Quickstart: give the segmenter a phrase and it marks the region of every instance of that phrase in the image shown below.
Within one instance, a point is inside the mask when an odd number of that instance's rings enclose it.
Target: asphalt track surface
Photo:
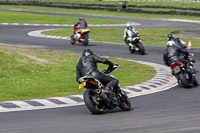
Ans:
[[[103,115],[94,115],[90,113],[84,105],[80,106],[58,108],[52,109],[26,111],[14,112],[0,113],[0,133],[94,133],[92,132],[101,133],[168,133],[200,133],[200,112],[199,114],[200,106],[200,87],[196,87],[191,89],[185,89],[179,86],[177,86],[165,91],[148,95],[137,97],[131,99],[133,110],[127,112],[123,112],[118,108],[114,109]],[[162,54],[165,47],[145,46],[147,53],[148,54],[143,56],[136,54],[130,54],[125,45],[114,44],[106,43],[92,42],[86,47],[78,45],[72,46],[68,40],[60,40],[40,38],[36,38],[28,36],[27,33],[34,30],[47,29],[47,27],[33,26],[0,26],[0,41],[7,44],[34,47],[72,52],[81,53],[84,48],[89,48],[99,55],[117,57],[151,62],[161,64],[163,64],[162,59]],[[133,21],[141,23],[141,27],[151,27],[179,28],[184,27],[191,28],[199,28],[199,24],[194,23],[172,22],[155,20],[137,19],[133,19]],[[195,64],[195,68],[199,71],[200,61],[200,49],[193,49],[192,51],[195,55],[197,63]],[[198,81],[200,78],[199,73],[197,75]],[[114,19],[122,19],[124,18],[119,18],[111,17]],[[56,27],[48,27],[49,29]],[[126,21],[131,18],[127,18]]]

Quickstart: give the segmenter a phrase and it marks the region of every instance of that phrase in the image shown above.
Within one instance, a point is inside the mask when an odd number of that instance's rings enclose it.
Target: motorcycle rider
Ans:
[[[171,34],[171,33],[167,35],[167,40],[170,41],[174,41],[176,46],[180,48],[181,48],[185,49],[187,46],[186,42],[180,39],[181,38],[176,38],[172,35],[174,34]]]
[[[113,100],[111,101],[113,105],[117,105],[118,103],[117,98],[116,100],[116,95],[117,94],[113,93],[112,89],[116,89],[117,92],[121,92],[121,90],[119,86],[119,81],[115,78],[107,75],[101,72],[97,69],[97,63],[101,63],[109,65],[109,68],[113,68],[114,64],[112,62],[105,58],[102,58],[98,56],[93,54],[93,52],[89,49],[85,49],[82,54],[82,56],[79,61],[76,67],[76,80],[78,83],[82,83],[83,82],[81,77],[86,76],[84,75],[89,74],[89,76],[93,76],[94,78],[99,80],[105,86],[104,90],[105,92],[110,94],[109,98]],[[106,97],[107,99],[107,96]]]
[[[126,26],[126,28],[125,28],[123,37],[126,44],[130,47],[131,47],[132,50],[134,47],[134,45],[130,42],[134,41],[135,38],[133,37],[137,37],[138,31],[137,32],[135,28],[131,23],[127,23]]]
[[[193,74],[197,73],[196,72],[193,67],[192,65],[191,67],[190,61],[192,62],[196,62],[191,58],[193,58],[193,54],[188,52],[184,45],[185,45],[181,39],[179,38],[174,38],[172,34],[168,34],[167,37],[168,41],[167,43],[167,47],[165,51],[164,50],[163,59],[165,65],[169,66],[173,63],[177,61],[179,61],[183,63],[189,71]],[[180,56],[180,54],[186,55],[184,57]]]
[[[75,29],[77,25],[78,26],[77,29],[80,29],[74,32],[75,36],[74,38],[76,38],[78,40],[80,38],[80,34],[82,30],[87,28],[88,27],[87,23],[84,18],[85,17],[80,17],[78,22],[75,24],[74,23],[74,27]]]

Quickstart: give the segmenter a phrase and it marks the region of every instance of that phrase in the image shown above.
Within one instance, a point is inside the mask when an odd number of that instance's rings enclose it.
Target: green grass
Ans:
[[[38,11],[49,12],[66,13],[80,14],[97,15],[115,16],[124,17],[142,18],[157,19],[184,19],[195,20],[199,20],[200,22],[200,17],[192,16],[187,16],[187,17],[184,15],[170,15],[154,14],[136,13],[117,12],[116,12],[100,10],[93,10],[75,9],[71,9],[53,8],[47,7],[29,6],[23,6],[17,5],[19,6],[4,5],[0,5],[0,8],[14,9],[18,9],[30,11]],[[69,21],[65,21],[62,23],[66,23]]]
[[[137,2],[130,0],[128,3],[128,5],[135,5],[142,6],[146,5],[159,6],[173,6],[177,7],[194,8],[200,8],[200,3],[195,3],[191,2],[193,3],[176,2],[148,2],[147,1],[143,2]],[[104,4],[113,5],[118,5],[120,4],[116,1],[108,1],[102,0],[104,1],[92,0],[36,0],[34,1],[46,2],[57,2],[72,3],[89,4],[101,4],[106,5]],[[34,0],[11,0],[14,1],[32,1]],[[0,0],[1,1],[6,1],[4,0]]]
[[[26,23],[43,24],[75,24],[79,19],[76,17],[61,16],[43,15],[28,13],[24,13],[8,11],[0,11],[0,15],[1,17],[0,22],[5,23]],[[89,24],[121,24],[125,22],[121,21],[117,21],[101,19],[86,18],[86,20],[88,23]]]
[[[190,30],[187,28],[146,28],[137,28],[138,31],[144,45],[159,46],[166,46],[166,42],[167,42],[166,38],[167,34],[171,33],[172,31],[183,30]],[[118,43],[124,43],[123,40],[123,34],[124,28],[91,28],[90,39],[93,39],[97,41],[111,42]],[[74,29],[61,29],[59,30],[46,31],[42,33],[49,35],[62,36],[68,36],[68,37],[72,34],[73,30]],[[187,42],[190,40],[192,41],[192,46],[195,47],[200,47],[200,38],[195,38],[187,37],[179,35],[175,35],[175,37],[179,37],[183,40]]]
[[[75,80],[76,76],[75,67],[80,57],[80,54],[75,54],[66,52],[49,50],[43,50],[34,48],[18,47],[14,46],[0,45],[0,101],[17,100],[40,98],[54,97],[59,96],[64,96],[83,93],[84,89],[78,90],[78,84]],[[120,82],[121,86],[133,85],[139,83],[143,82],[150,79],[155,76],[156,72],[152,67],[129,61],[112,58],[108,58],[113,62],[119,64],[119,69],[112,73]],[[102,64],[98,64],[100,71],[108,67]]]

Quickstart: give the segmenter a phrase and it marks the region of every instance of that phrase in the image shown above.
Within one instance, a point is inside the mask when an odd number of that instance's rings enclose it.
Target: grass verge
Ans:
[[[5,23],[23,23],[40,24],[75,24],[79,19],[80,18],[74,17],[62,16],[44,15],[28,13],[15,12],[9,11],[0,11],[0,15],[1,17],[0,22]],[[122,24],[126,22],[121,21],[117,21],[102,19],[86,18],[86,20],[88,23],[89,24]]]
[[[160,0],[155,2],[148,2],[147,0],[142,2],[138,2],[129,0],[128,5],[132,5],[143,6],[147,5],[150,6],[169,6],[178,7],[193,8],[200,8],[200,7],[199,7],[200,3],[196,3],[192,2],[190,3],[184,1],[186,0],[182,0],[182,2],[176,1],[178,2],[172,2],[174,1],[168,2],[160,2]],[[47,2],[58,2],[69,3],[86,4],[94,4],[111,5],[119,5],[119,2],[117,1],[111,1],[113,0],[108,1],[102,0],[103,1],[93,0],[35,0],[34,1]],[[13,1],[32,1],[34,0],[12,0]],[[0,0],[1,1],[6,1],[4,0]]]
[[[101,15],[112,16],[127,17],[140,18],[157,19],[182,19],[195,20],[199,20],[200,22],[200,17],[193,16],[177,15],[170,15],[154,14],[136,13],[118,12],[107,11],[101,10],[93,10],[75,9],[70,9],[56,8],[48,7],[30,6],[24,6],[16,5],[18,6],[10,5],[0,5],[0,8],[13,9],[23,10],[30,11],[38,11],[49,12],[66,13],[80,14],[95,15]],[[65,22],[66,24],[66,21]]]
[[[172,31],[181,30],[190,30],[187,28],[138,28],[136,29],[140,32],[139,33],[144,45],[159,46],[166,46],[166,42],[167,42],[166,38],[167,34],[171,33]],[[90,39],[93,39],[97,41],[111,42],[118,43],[124,43],[123,40],[123,34],[124,28],[91,28]],[[59,36],[71,36],[73,29],[59,29],[61,30],[57,30],[47,31],[43,32],[43,34]],[[195,47],[200,47],[200,38],[195,38],[187,37],[179,35],[175,35],[175,37],[179,37],[186,42],[188,42],[190,39],[192,42],[192,46]]]
[[[49,50],[44,50],[33,48],[20,47],[4,45],[0,45],[0,101],[17,100],[52,97],[79,94],[83,93],[84,89],[78,91],[78,85],[75,79],[76,76],[75,71],[76,65],[79,59],[80,54],[75,54],[66,52]],[[156,72],[152,67],[145,65],[140,64],[135,62],[113,58],[108,58],[113,62],[119,64],[119,70],[112,73],[120,82],[121,86],[133,85],[139,83],[146,81],[150,79],[155,76]],[[107,66],[99,63],[99,70],[107,69]]]

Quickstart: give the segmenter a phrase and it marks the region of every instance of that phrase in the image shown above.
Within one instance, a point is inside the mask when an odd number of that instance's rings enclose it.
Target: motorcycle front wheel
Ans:
[[[138,42],[137,45],[139,49],[139,53],[142,55],[146,54],[145,53],[145,50],[142,43],[140,42]]]
[[[198,86],[198,82],[196,78],[194,80],[194,84],[193,82],[194,86]]]
[[[84,93],[83,97],[84,95],[84,101],[86,106],[89,110],[91,113],[96,114],[100,114],[104,113],[104,109],[105,109],[104,105],[97,105],[94,100],[95,98],[95,92],[93,90],[89,89],[87,89]]]
[[[74,35],[71,35],[71,45],[74,45],[75,44]]]
[[[123,111],[127,111],[131,110],[131,103],[127,95],[123,90],[120,98],[119,96],[119,106]]]
[[[136,51],[133,49],[131,49],[131,46],[128,46],[128,48],[131,54],[132,54]]]

